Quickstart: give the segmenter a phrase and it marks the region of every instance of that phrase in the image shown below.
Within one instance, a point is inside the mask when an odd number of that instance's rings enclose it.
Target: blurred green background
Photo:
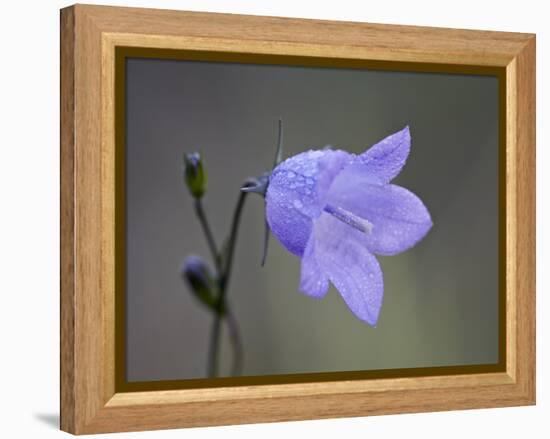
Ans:
[[[205,203],[218,242],[225,238],[240,185],[246,177],[258,175],[271,166],[276,143],[278,118],[283,117],[285,156],[326,145],[361,153],[372,144],[409,124],[413,147],[404,170],[394,182],[410,189],[424,201],[435,223],[427,237],[413,249],[395,257],[380,257],[386,289],[378,326],[374,329],[354,317],[333,287],[323,300],[313,300],[298,292],[300,260],[285,251],[273,238],[265,268],[260,267],[263,227],[263,201],[258,197],[249,197],[243,217],[228,298],[239,321],[245,345],[244,375],[255,375],[497,363],[498,350],[498,79],[485,76],[415,73],[138,59],[127,60],[127,151],[126,155],[127,247],[127,377],[128,381],[204,378],[212,316],[193,298],[180,278],[181,263],[189,253],[210,257],[182,177],[182,153],[196,150],[202,153],[210,181]],[[231,351],[224,337],[221,369],[228,374]]]

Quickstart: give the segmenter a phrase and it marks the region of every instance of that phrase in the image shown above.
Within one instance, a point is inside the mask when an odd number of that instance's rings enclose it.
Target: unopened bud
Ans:
[[[184,171],[185,181],[188,188],[193,197],[198,199],[202,197],[206,191],[207,177],[205,170],[204,170],[201,158],[198,152],[184,154]]]
[[[216,310],[215,285],[211,272],[208,266],[204,260],[198,256],[190,255],[185,259],[182,269],[182,276],[188,285],[193,294],[198,298],[200,302],[212,309]]]

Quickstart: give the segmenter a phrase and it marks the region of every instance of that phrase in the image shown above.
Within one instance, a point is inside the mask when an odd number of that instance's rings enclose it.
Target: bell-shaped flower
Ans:
[[[304,294],[316,298],[324,297],[331,282],[339,292],[350,310],[361,320],[375,327],[381,309],[384,288],[382,271],[375,255],[395,255],[412,247],[424,237],[433,225],[430,214],[421,200],[408,189],[389,183],[403,168],[410,150],[410,133],[408,127],[384,139],[360,155],[332,149],[312,150],[290,157],[278,165],[271,173],[266,195],[266,216],[271,231],[286,249],[301,258],[301,272],[300,289]]]

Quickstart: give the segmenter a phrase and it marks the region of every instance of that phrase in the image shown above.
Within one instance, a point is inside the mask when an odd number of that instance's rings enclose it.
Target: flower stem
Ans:
[[[236,318],[227,303],[226,304],[225,313],[218,313],[215,315],[211,335],[210,349],[209,351],[208,374],[209,377],[216,377],[218,373],[219,344],[221,332],[221,321],[223,317],[225,317],[228,329],[229,336],[233,351],[233,362],[231,372],[233,376],[241,375],[244,353],[239,327]]]
[[[220,295],[223,300],[228,285],[231,272],[234,253],[242,211],[247,193],[241,191],[234,211],[231,229],[229,237],[227,255],[224,268],[222,266],[222,275],[220,283]]]
[[[203,229],[204,234],[215,265],[218,272],[221,272],[220,261],[219,253],[212,233],[200,198],[196,198],[194,204],[196,214]]]
[[[223,267],[221,263],[222,257],[218,252],[200,200],[196,200],[195,207],[209,246],[216,264],[218,275],[218,282],[219,294],[217,300],[218,304],[211,331],[208,364],[208,377],[214,377],[218,375],[219,352],[221,328],[221,322],[224,317],[226,318],[229,331],[229,335],[233,349],[233,364],[232,371],[233,375],[239,375],[242,369],[243,353],[243,348],[238,325],[236,320],[226,301],[227,292],[232,266],[233,258],[240,222],[242,212],[246,198],[246,192],[240,192],[238,200],[233,215],[232,223],[227,248],[227,252]]]

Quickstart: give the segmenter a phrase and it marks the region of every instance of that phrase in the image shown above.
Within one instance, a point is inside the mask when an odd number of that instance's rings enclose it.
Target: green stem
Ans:
[[[216,268],[216,277],[218,280],[218,288],[220,283],[219,279],[223,277],[221,264],[220,263],[220,256],[205,212],[200,198],[196,198],[194,203],[195,211],[201,225],[211,254]],[[221,315],[221,310],[218,310],[215,315],[211,332],[210,348],[208,358],[208,377],[214,377],[218,375],[218,367],[219,343],[221,324],[221,320],[219,316]]]
[[[232,266],[233,258],[240,220],[247,194],[247,193],[241,191],[234,211],[231,229],[230,231],[226,261],[222,271],[222,277],[220,283],[220,298],[224,299],[230,277]]]
[[[246,198],[247,193],[241,191],[233,215],[227,250],[227,256],[225,262],[225,266],[221,266],[219,254],[216,251],[214,259],[218,268],[219,282],[218,309],[215,315],[211,332],[208,368],[208,377],[216,377],[218,373],[218,364],[221,328],[221,322],[222,318],[226,317],[228,326],[230,339],[232,344],[234,353],[233,364],[233,374],[239,374],[242,368],[243,349],[238,326],[236,320],[233,315],[226,302],[226,297],[232,266],[234,253],[242,212]],[[210,229],[203,213],[201,221],[208,241],[208,235],[213,236],[205,231]],[[212,243],[211,248],[215,249],[216,247],[212,238]],[[201,207],[200,202],[197,206]]]
[[[216,244],[210,227],[200,198],[196,198],[194,204],[195,210],[200,222],[207,241],[208,246],[215,264],[218,274],[221,273],[220,259]]]

